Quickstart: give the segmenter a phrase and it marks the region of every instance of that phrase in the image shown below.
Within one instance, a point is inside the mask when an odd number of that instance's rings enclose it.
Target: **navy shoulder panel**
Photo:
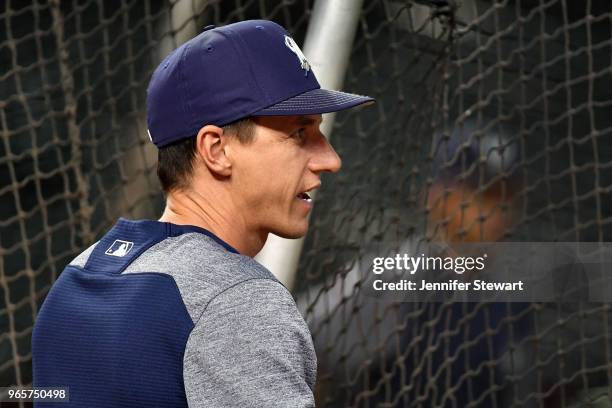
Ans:
[[[35,387],[69,387],[70,403],[58,403],[63,407],[133,407],[138,406],[187,407],[183,379],[183,360],[186,344],[194,325],[173,277],[165,273],[144,271],[140,273],[122,274],[123,270],[153,245],[170,237],[193,231],[194,227],[176,228],[164,223],[149,221],[138,222],[121,220],[96,245],[83,268],[68,266],[52,287],[37,317],[32,338],[33,378]],[[46,403],[40,403],[36,406],[54,406]]]
[[[61,275],[47,297],[38,315],[32,341],[34,386],[39,387],[69,387],[70,403],[60,406],[99,407],[146,406],[169,407],[186,406],[183,379],[183,357],[186,343],[193,326],[173,279],[165,274],[141,274],[119,275],[95,274],[69,266]]]

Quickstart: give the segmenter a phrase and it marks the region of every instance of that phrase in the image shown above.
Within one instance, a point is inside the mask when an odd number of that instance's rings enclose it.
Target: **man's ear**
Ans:
[[[227,136],[225,136],[222,128],[212,125],[206,125],[200,129],[196,137],[196,149],[198,157],[203,161],[208,168],[213,174],[226,177],[231,175],[231,162],[227,156],[225,150],[227,140]]]

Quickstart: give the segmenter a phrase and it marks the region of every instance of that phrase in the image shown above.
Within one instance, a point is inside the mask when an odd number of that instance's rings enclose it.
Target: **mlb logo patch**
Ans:
[[[120,240],[115,240],[113,243],[105,252],[106,255],[121,257],[125,256],[133,247],[133,242],[126,241]]]

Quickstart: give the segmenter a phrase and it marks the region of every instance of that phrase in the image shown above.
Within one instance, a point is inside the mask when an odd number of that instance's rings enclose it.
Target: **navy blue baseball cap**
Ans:
[[[206,124],[222,126],[250,116],[301,115],[319,114],[343,110],[375,100],[369,97],[331,90],[322,89],[301,50],[283,27],[270,21],[262,20],[249,20],[220,27],[208,26],[202,33],[180,46],[166,57],[153,73],[147,92],[147,119],[149,136],[158,148],[196,134]]]

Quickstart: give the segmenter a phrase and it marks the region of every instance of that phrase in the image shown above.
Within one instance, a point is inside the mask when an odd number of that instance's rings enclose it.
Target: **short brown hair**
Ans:
[[[163,192],[167,194],[173,191],[187,188],[193,171],[193,167],[196,151],[196,145],[197,135],[194,135],[158,149],[158,156],[157,173]],[[255,129],[255,123],[249,118],[245,118],[222,127],[225,135],[236,136],[241,143],[246,144],[250,143],[254,137]]]

